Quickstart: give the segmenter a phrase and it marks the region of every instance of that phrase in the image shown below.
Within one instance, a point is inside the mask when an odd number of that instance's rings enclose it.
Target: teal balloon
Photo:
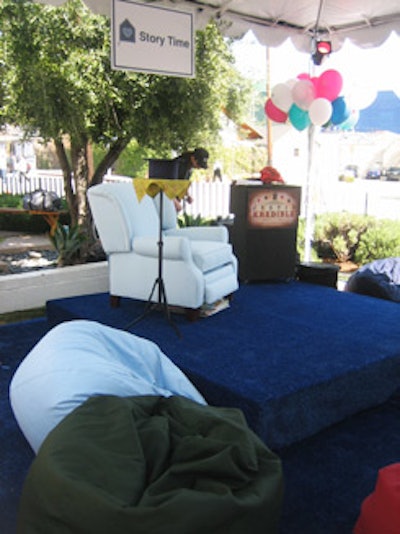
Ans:
[[[351,112],[342,96],[335,99],[332,103],[332,113],[331,120],[332,124],[337,125],[341,124],[349,118]]]
[[[292,124],[297,130],[301,131],[305,129],[309,126],[311,122],[309,116],[308,111],[302,109],[295,104],[293,104],[290,109],[288,115],[290,120]]]
[[[340,129],[345,131],[354,129],[359,119],[360,114],[358,110],[352,110],[350,114],[348,119],[347,119],[343,122],[340,125]]]

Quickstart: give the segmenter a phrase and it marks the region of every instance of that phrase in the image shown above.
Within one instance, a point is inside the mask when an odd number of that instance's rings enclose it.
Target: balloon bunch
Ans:
[[[290,122],[297,130],[302,131],[311,124],[318,126],[339,125],[350,119],[351,111],[344,99],[340,94],[343,86],[343,80],[341,74],[335,70],[327,70],[318,77],[311,77],[307,74],[300,74],[297,78],[286,83],[280,83],[274,86],[265,105],[265,112],[268,118],[275,122],[282,123]]]

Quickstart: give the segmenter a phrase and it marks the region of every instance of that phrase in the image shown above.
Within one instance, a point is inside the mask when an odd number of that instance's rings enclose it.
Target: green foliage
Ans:
[[[358,246],[354,256],[355,262],[360,264],[364,264],[377,259],[392,257],[400,257],[400,221],[384,220],[376,220],[362,235]]]
[[[400,256],[400,221],[375,219],[375,217],[348,213],[327,213],[316,216],[312,250],[313,262],[317,259],[331,259],[338,262],[350,261],[362,265],[377,259]],[[304,249],[304,238],[305,220],[301,219],[299,223],[297,245],[298,251],[301,257]]]
[[[306,222],[304,218],[300,218],[298,223],[297,236],[297,243],[296,248],[299,261],[304,261],[305,241],[305,234]],[[311,261],[317,262],[319,259],[318,255],[315,249],[311,247]]]
[[[0,4],[0,61],[2,72],[0,123],[18,124],[28,133],[36,133],[46,141],[54,140],[64,177],[64,182],[71,218],[83,227],[87,225],[86,191],[89,186],[101,182],[108,169],[113,166],[131,140],[135,140],[143,155],[153,150],[154,157],[162,157],[174,150],[180,152],[197,145],[212,146],[218,137],[221,107],[225,107],[233,118],[239,117],[246,95],[246,84],[234,68],[234,61],[227,42],[222,36],[215,23],[211,23],[202,31],[196,32],[196,78],[179,78],[111,69],[110,60],[110,18],[91,13],[81,0],[70,0],[58,7],[44,5],[26,0],[3,0]],[[144,172],[138,161],[139,151],[134,151],[127,159],[138,173]],[[98,144],[96,166],[92,175],[91,148]]]
[[[353,260],[361,236],[367,230],[373,219],[372,217],[342,212],[344,213],[329,213],[316,216],[313,245],[319,257],[331,258],[336,259],[341,262],[346,261]]]
[[[215,225],[215,221],[210,218],[205,218],[200,215],[195,216],[188,214],[185,212],[177,216],[178,225],[179,227],[200,226],[211,226]]]
[[[4,0],[0,10],[3,56],[6,66],[5,86],[6,94],[4,110],[11,122],[16,122],[31,131],[37,130],[44,139],[57,139],[66,133],[77,143],[87,139],[111,148],[117,138],[136,139],[141,146],[157,150],[172,149],[180,150],[213,141],[219,129],[219,115],[221,106],[225,106],[233,117],[237,117],[244,104],[246,92],[246,84],[233,67],[234,61],[228,46],[215,24],[210,24],[196,35],[196,77],[192,79],[113,70],[110,64],[110,18],[92,14],[80,0],[70,0],[60,7],[45,6],[27,1]]]
[[[80,249],[87,238],[79,226],[70,227],[58,224],[54,235],[50,237],[52,243],[59,255],[57,261],[60,266],[72,265],[78,262]]]
[[[156,155],[154,150],[147,149],[140,146],[134,138],[124,150],[113,166],[113,170],[114,174],[118,174],[123,176],[138,177],[146,177],[148,173],[148,159],[150,158],[163,157],[170,158],[170,152],[158,154]],[[97,145],[94,148],[94,158],[95,166],[104,157],[105,149]]]
[[[21,208],[22,210],[23,204],[23,196],[21,195],[13,195],[11,194],[5,193],[0,195],[0,207],[7,208]]]

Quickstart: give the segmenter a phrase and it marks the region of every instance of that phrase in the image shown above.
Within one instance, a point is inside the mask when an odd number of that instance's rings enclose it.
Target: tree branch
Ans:
[[[110,147],[108,151],[98,165],[94,172],[90,185],[95,185],[100,184],[103,180],[104,175],[107,173],[108,169],[112,166],[129,143],[132,138],[118,138]]]

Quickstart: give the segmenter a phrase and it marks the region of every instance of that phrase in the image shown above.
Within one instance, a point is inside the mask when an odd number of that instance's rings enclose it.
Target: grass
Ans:
[[[39,307],[41,308],[11,312],[0,315],[0,325],[3,325],[18,322],[29,320],[36,318],[45,317],[46,315],[46,307]]]

